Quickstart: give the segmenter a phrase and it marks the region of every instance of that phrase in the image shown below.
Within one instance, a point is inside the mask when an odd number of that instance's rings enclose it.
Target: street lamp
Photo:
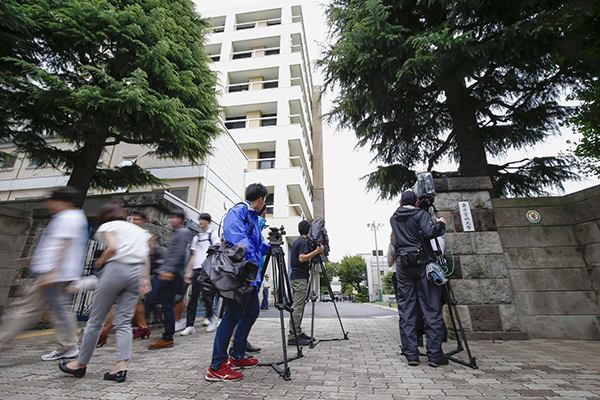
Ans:
[[[373,222],[371,223],[367,223],[367,227],[372,228],[370,229],[374,231],[375,245],[376,255],[377,267],[378,279],[379,287],[379,301],[382,302],[383,300],[382,290],[381,277],[379,259],[379,254],[377,242],[377,230],[385,225],[382,223],[377,223]]]

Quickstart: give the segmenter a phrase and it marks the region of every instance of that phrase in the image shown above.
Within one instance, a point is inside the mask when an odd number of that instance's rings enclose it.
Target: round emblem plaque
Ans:
[[[527,210],[526,216],[529,221],[533,223],[537,223],[540,222],[541,218],[541,216],[539,212],[535,210],[529,210],[528,212]]]

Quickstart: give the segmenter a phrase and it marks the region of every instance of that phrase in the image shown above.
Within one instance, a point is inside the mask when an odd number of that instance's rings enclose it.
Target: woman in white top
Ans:
[[[104,380],[126,381],[127,362],[131,354],[132,333],[131,322],[139,294],[145,294],[150,291],[149,270],[149,241],[151,236],[146,230],[126,221],[126,214],[120,204],[114,202],[102,205],[97,216],[97,230],[95,238],[106,245],[101,257],[95,262],[95,267],[102,267],[99,277],[99,281],[92,301],[91,310],[82,341],[80,353],[77,361],[67,362],[63,360],[59,364],[60,370],[79,378],[85,375],[87,365],[95,349],[106,317],[116,300],[117,306],[114,320],[117,344],[117,365],[112,371],[104,375]]]

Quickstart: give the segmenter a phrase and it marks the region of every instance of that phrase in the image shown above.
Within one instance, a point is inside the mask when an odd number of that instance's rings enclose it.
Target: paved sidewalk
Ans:
[[[600,342],[541,340],[502,342],[473,341],[469,343],[480,369],[474,370],[454,363],[438,369],[430,368],[423,358],[419,367],[408,367],[400,354],[397,318],[391,313],[389,317],[344,319],[344,326],[349,332],[350,341],[321,342],[315,349],[304,348],[304,358],[290,362],[292,381],[284,381],[270,366],[246,370],[243,381],[228,383],[208,383],[204,378],[212,350],[214,333],[206,333],[200,326],[195,334],[187,337],[176,336],[176,346],[170,349],[149,351],[145,348],[159,338],[159,332],[154,333],[150,340],[135,341],[126,382],[121,384],[102,380],[103,374],[113,367],[116,355],[114,335],[109,336],[108,345],[96,350],[85,377],[77,380],[58,371],[57,362],[41,362],[38,356],[52,350],[53,335],[33,337],[17,340],[12,351],[6,354],[19,362],[14,366],[0,369],[0,399],[128,399],[143,400],[166,399],[277,399],[295,400],[306,399],[504,399],[600,399]],[[279,318],[259,318],[250,336],[251,343],[264,349],[258,356],[261,362],[280,360],[282,352]],[[316,319],[316,337],[341,337],[341,330],[337,319]],[[455,342],[445,345],[445,351],[455,349]],[[295,354],[295,348],[289,347],[290,354]]]

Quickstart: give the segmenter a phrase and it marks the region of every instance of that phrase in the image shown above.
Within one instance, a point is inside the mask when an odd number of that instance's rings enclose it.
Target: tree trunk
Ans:
[[[491,174],[488,164],[483,139],[479,132],[479,126],[476,117],[475,109],[465,86],[463,78],[451,78],[444,86],[448,107],[453,123],[453,128],[456,135],[455,138],[459,154],[459,171],[462,176],[490,176]]]
[[[75,205],[80,208],[85,200],[87,192],[96,170],[98,162],[102,153],[108,134],[97,133],[93,133],[88,135],[80,154],[75,164],[67,186],[73,187],[79,191],[79,196]]]

